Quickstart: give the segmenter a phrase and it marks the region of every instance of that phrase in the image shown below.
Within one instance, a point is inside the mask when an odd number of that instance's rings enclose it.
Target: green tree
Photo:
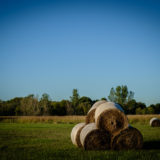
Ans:
[[[106,100],[107,102],[107,98],[103,97],[102,96],[101,100]]]
[[[51,112],[49,112],[53,115],[62,116],[62,115],[66,115],[66,105],[65,107],[66,103],[65,101],[60,101],[62,102],[52,102],[51,105]]]
[[[146,104],[141,102],[137,102],[136,104],[136,108],[146,109],[144,108],[146,108]]]
[[[82,102],[81,104],[80,102],[77,108],[77,114],[80,115],[86,115],[91,107],[91,103],[87,102]]]
[[[80,98],[78,103],[77,112],[78,115],[86,115],[88,111],[91,107],[93,103],[91,99],[91,98],[84,96]]]
[[[68,100],[62,100],[61,103],[63,103],[65,107],[66,113],[66,115],[73,115],[74,113],[73,107],[71,102]]]
[[[110,101],[118,103],[123,106],[133,99],[134,95],[134,92],[130,91],[128,91],[128,87],[126,85],[122,86],[124,85],[121,86],[117,86],[115,90],[113,87],[111,88],[110,93],[108,97],[108,98]]]
[[[45,93],[44,94],[43,93],[39,103],[42,116],[43,115],[49,115],[51,111],[51,107],[50,102],[51,100],[49,94]]]
[[[70,97],[72,104],[74,112],[74,114],[76,114],[79,100],[80,97],[77,89],[73,89],[72,94],[72,96]]]
[[[36,97],[32,94],[28,95],[27,97],[25,97],[21,100],[20,107],[16,107],[16,115],[38,115],[40,114],[40,110],[39,105],[38,98]]]
[[[91,98],[84,96],[80,98],[78,102],[78,103],[82,103],[87,102],[91,104],[92,104],[92,102]]]
[[[155,105],[152,105],[146,108],[147,110],[147,114],[155,114]]]
[[[0,110],[0,115],[9,116],[15,115],[16,107],[19,107],[21,102],[21,100],[22,98],[17,97],[10,100],[6,101],[1,101]]]
[[[160,103],[157,103],[155,106],[155,112],[156,114],[160,114]]]
[[[124,109],[126,114],[135,114],[136,108],[136,101],[133,99],[129,101],[123,106]]]

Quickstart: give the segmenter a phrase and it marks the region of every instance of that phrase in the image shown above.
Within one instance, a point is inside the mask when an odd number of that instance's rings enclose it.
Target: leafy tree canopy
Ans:
[[[123,106],[124,105],[133,99],[134,95],[134,92],[130,91],[128,91],[128,87],[125,85],[121,85],[123,86],[118,86],[114,89],[113,87],[111,88],[110,93],[108,97],[108,98],[110,101],[118,103]]]

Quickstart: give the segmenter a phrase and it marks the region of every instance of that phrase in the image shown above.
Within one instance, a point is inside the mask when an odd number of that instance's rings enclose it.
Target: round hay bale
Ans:
[[[71,139],[73,144],[79,147],[82,147],[80,140],[80,133],[82,129],[85,125],[85,123],[80,123],[76,125],[75,125],[72,130],[71,133]]]
[[[88,112],[86,118],[86,124],[90,123],[95,122],[95,111],[98,106],[108,101],[104,100],[99,100],[101,101],[97,101],[96,104],[95,102]]]
[[[155,127],[160,127],[160,119],[154,117],[154,119],[153,117],[150,121],[150,126]]]
[[[80,134],[80,140],[82,145],[85,150],[105,150],[110,148],[110,137],[109,133],[103,130],[97,128],[95,123],[89,123],[91,124],[87,124],[82,130]]]
[[[125,115],[123,110],[120,105],[117,104],[112,102],[107,102],[102,104],[96,109],[95,114],[95,122],[98,128],[103,129],[107,131],[111,134],[117,133],[123,129],[128,127],[128,120],[126,115]]]
[[[122,150],[137,149],[141,149],[143,146],[143,137],[139,130],[133,127],[129,126],[129,127],[123,130],[119,133],[113,136],[111,142],[111,148],[115,150]]]

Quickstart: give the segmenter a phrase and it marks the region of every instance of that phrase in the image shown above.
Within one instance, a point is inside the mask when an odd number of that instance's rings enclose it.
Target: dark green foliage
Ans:
[[[88,97],[84,96],[80,98],[78,102],[78,103],[82,103],[87,102],[91,104],[92,104],[92,100]]]
[[[64,100],[57,102],[51,100],[50,96],[46,93],[42,94],[42,96],[40,100],[33,94],[31,94],[25,97],[19,97],[6,101],[4,101],[0,100],[0,116],[15,116],[13,115],[21,116],[26,115],[24,116],[39,115],[86,115],[88,111],[91,107],[97,100],[92,100],[91,98],[84,96],[80,97],[80,96],[77,89],[73,89],[72,95],[69,100]],[[121,105],[124,110],[126,114],[160,114],[160,103],[154,105],[154,104],[151,105],[147,107],[144,103],[140,102],[136,102],[133,98],[134,93],[132,91],[128,91],[128,90],[127,86],[117,86],[116,89],[112,88],[111,88],[109,96],[108,95],[109,100],[117,103]],[[107,100],[104,96],[101,100]]]
[[[155,105],[154,110],[155,108],[155,113],[160,114],[160,103],[159,103]]]
[[[72,96],[70,97],[72,105],[74,112],[75,115],[83,115],[87,114],[88,110],[90,109],[93,103],[91,99],[88,97],[84,96],[80,98],[79,94],[77,89],[73,89]]]
[[[128,102],[126,103],[128,104],[123,105],[123,107],[125,111],[126,114],[135,114],[136,108],[136,101],[133,99]]]
[[[64,100],[60,102],[52,102],[51,105],[51,112],[50,110],[51,115],[60,115],[58,116],[66,115],[67,114],[67,110],[66,105],[67,105],[65,101]]]
[[[91,107],[93,104],[92,100],[88,97],[83,96],[83,97],[80,98],[78,102],[77,113],[79,115],[86,115],[88,111]]]
[[[102,96],[101,100],[106,100],[107,102],[107,98],[103,97]]]
[[[11,116],[16,114],[16,107],[20,106],[21,100],[24,98],[19,98],[17,97],[8,101],[1,101],[0,104],[0,115],[9,116],[10,115]]]

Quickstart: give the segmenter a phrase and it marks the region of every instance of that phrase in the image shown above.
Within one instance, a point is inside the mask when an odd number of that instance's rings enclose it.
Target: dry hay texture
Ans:
[[[137,130],[137,129],[130,126],[128,128],[123,130],[118,134],[116,134],[116,135],[112,137],[111,144],[111,148],[115,150],[122,150],[137,149],[141,149],[143,146],[143,137],[139,130]]]
[[[105,132],[107,131],[101,130],[97,128],[95,123],[89,123],[91,124],[87,124],[82,130],[80,134],[80,140],[82,145],[85,150],[106,150],[110,148],[110,137],[109,133]]]
[[[155,127],[160,127],[160,119],[156,118],[152,118],[150,121],[150,126]]]
[[[88,112],[86,118],[86,124],[95,122],[95,111],[98,106],[108,101],[104,100],[99,100],[101,101],[97,101],[96,104],[95,102]]]
[[[123,129],[127,128],[129,124],[128,125],[128,120],[126,115],[125,115],[123,110],[120,105],[111,102],[107,102],[102,104],[96,109],[95,114],[95,120],[97,127],[107,131],[111,134],[114,134],[119,132]]]
[[[79,147],[82,147],[80,140],[80,135],[81,131],[85,125],[85,123],[80,123],[76,125],[75,125],[72,130],[71,133],[71,139],[73,144]]]

